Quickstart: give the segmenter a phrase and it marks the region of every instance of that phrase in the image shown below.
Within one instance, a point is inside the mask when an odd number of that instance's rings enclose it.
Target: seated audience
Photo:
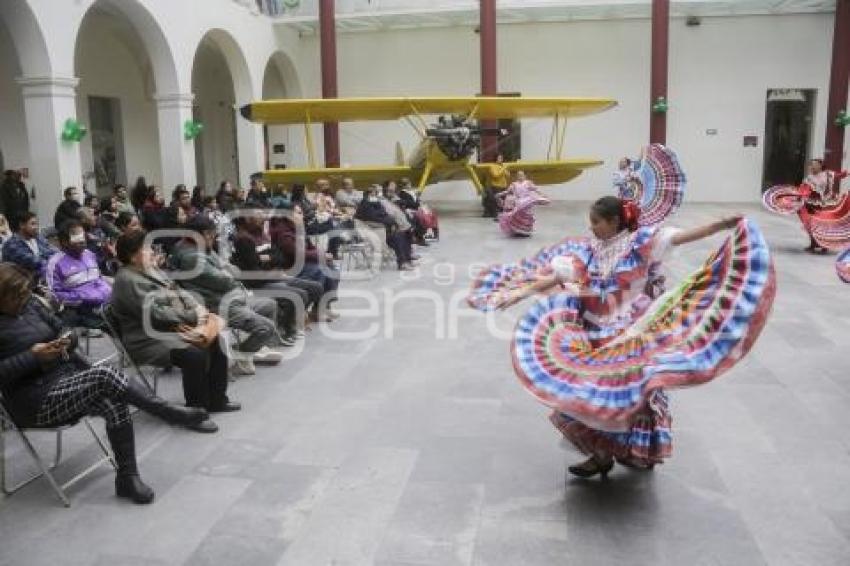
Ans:
[[[136,214],[125,212],[121,212],[116,219],[115,224],[120,233],[119,235],[128,232],[142,229],[141,222]]]
[[[234,241],[234,251],[231,261],[241,270],[240,277],[248,288],[270,292],[280,296],[276,298],[284,317],[283,330],[287,336],[295,337],[301,321],[296,319],[297,306],[300,306],[305,313],[309,313],[309,321],[319,321],[318,311],[324,290],[320,283],[283,275],[277,276],[273,279],[263,272],[277,269],[282,263],[265,230],[265,217],[262,210],[254,210],[252,214],[236,218],[235,223],[237,229]]]
[[[251,176],[250,187],[246,199],[246,204],[249,206],[261,208],[271,208],[270,196],[260,174],[255,174]]]
[[[12,237],[12,232],[7,219],[5,215],[0,214],[0,260],[2,260],[2,246]]]
[[[6,241],[3,247],[2,254],[4,261],[13,263],[27,270],[35,278],[39,280],[43,278],[46,265],[48,260],[57,250],[46,241],[39,233],[39,225],[37,216],[31,212],[24,212],[13,222],[14,235]]]
[[[117,241],[118,257],[122,264],[114,283],[111,303],[120,328],[124,345],[137,363],[162,367],[173,365],[181,368],[184,394],[187,406],[206,409],[210,413],[234,411],[241,409],[239,404],[230,401],[227,395],[228,377],[228,361],[219,343],[219,334],[224,325],[223,320],[198,304],[190,294],[181,290],[155,265],[153,251],[146,241],[147,235],[143,230],[124,233]],[[217,432],[218,426],[208,419],[191,427],[200,432]]]
[[[102,198],[100,204],[100,208],[97,220],[98,227],[103,231],[107,238],[117,238],[120,232],[116,225],[117,218],[120,213],[118,207],[118,201],[116,196]]]
[[[229,181],[226,180],[221,182],[219,189],[216,195],[216,201],[217,199],[219,209],[224,213],[226,213],[234,209],[235,205],[235,192],[232,185]]]
[[[135,214],[136,210],[130,200],[126,186],[122,184],[118,184],[113,187],[113,195],[116,200],[116,215],[125,212]]]
[[[162,190],[158,187],[151,187],[147,198],[141,208],[141,222],[146,231],[154,231],[168,227],[168,212],[166,208],[164,196]]]
[[[114,243],[106,234],[98,224],[97,220],[93,212],[87,207],[83,207],[78,212],[78,219],[85,231],[86,246],[95,256],[99,267],[102,272],[109,276],[114,276],[118,269],[119,265],[116,256]]]
[[[147,387],[135,378],[108,366],[91,367],[76,351],[74,338],[63,332],[63,324],[42,301],[32,295],[29,274],[11,264],[0,264],[0,390],[16,424],[22,427],[48,427],[68,424],[86,415],[102,417],[106,423],[106,430],[117,468],[115,483],[116,495],[143,504],[153,501],[154,491],[140,479],[135,452],[134,430],[128,404],[135,406],[170,423],[190,426],[208,419],[203,409],[177,407],[151,395]]]
[[[404,271],[413,269],[412,260],[412,247],[409,235],[386,210],[379,197],[380,187],[375,185],[367,190],[364,198],[357,209],[356,218],[365,222],[381,223],[386,229],[386,237],[387,243],[395,252],[398,269]]]
[[[48,288],[61,305],[65,307],[61,313],[66,326],[102,330],[104,325],[98,310],[109,301],[111,294],[111,285],[102,277],[95,254],[87,248],[86,236],[83,225],[79,221],[71,220],[62,225],[57,232],[61,251],[53,255],[47,263],[45,277]]]
[[[355,189],[354,181],[350,178],[343,178],[341,189],[336,192],[334,196],[337,206],[342,210],[351,214],[356,210],[363,198],[362,192]]]
[[[230,271],[231,267],[213,250],[218,230],[212,221],[202,216],[198,216],[190,221],[186,227],[198,233],[204,243],[203,247],[198,247],[199,242],[192,238],[186,238],[175,247],[173,260],[174,268],[185,275],[196,274],[190,278],[179,278],[179,285],[202,299],[204,306],[211,312],[222,316],[230,328],[245,332],[247,336],[238,347],[240,351],[255,355],[253,361],[259,363],[279,363],[283,357],[279,353],[271,351],[270,347],[278,347],[284,344],[277,330],[276,319],[277,305],[274,300],[250,295],[245,288]]]
[[[294,274],[296,278],[314,281],[321,284],[325,295],[333,294],[324,301],[327,305],[327,315],[332,318],[339,316],[330,310],[330,304],[335,298],[335,293],[339,285],[340,274],[333,266],[331,254],[322,254],[318,249],[306,236],[302,213],[299,206],[295,206],[292,212],[292,217],[275,217],[270,223],[269,233],[279,268],[290,271],[297,267],[299,271]]]
[[[138,177],[136,182],[129,197],[130,203],[134,210],[132,211],[137,214],[141,212],[144,205],[150,196],[150,194],[152,187],[147,184],[146,179],[142,176]]]
[[[64,201],[58,207],[54,215],[54,228],[58,229],[64,222],[77,219],[77,212],[82,206],[77,198],[77,187],[67,187],[64,191]]]
[[[191,200],[191,204],[197,211],[201,211],[204,206],[204,202],[206,197],[206,191],[204,187],[200,185],[197,185],[193,188]]]

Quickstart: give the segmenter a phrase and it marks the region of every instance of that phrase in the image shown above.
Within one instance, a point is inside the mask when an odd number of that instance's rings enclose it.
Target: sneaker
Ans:
[[[260,350],[253,354],[252,362],[256,365],[276,365],[280,363],[284,356],[279,352],[272,350],[266,346],[263,346]]]
[[[248,376],[255,375],[256,371],[252,359],[246,358],[234,357],[234,364],[231,370],[231,376]]]

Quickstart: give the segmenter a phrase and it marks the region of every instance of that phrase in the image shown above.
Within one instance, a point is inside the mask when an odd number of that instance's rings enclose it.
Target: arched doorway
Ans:
[[[0,170],[28,168],[30,163],[30,154],[25,117],[24,103],[20,87],[15,80],[23,74],[14,40],[3,20],[0,20],[0,102],[0,125]]]
[[[304,155],[304,142],[303,127],[297,126],[272,125],[265,126],[263,131],[265,150],[264,159],[266,168],[270,169],[303,166],[305,162]],[[270,57],[264,72],[262,99],[301,98],[301,88],[292,61],[282,52],[278,51]]]
[[[138,6],[135,2],[100,1],[94,4],[84,16],[78,32],[74,58],[75,74],[80,80],[77,90],[77,119],[89,128],[89,134],[79,144],[83,178],[87,189],[101,195],[107,194],[114,184],[132,182],[139,176],[145,176],[149,183],[161,184],[162,174],[156,101],[157,85],[153,60],[139,31],[140,27],[148,28],[153,20],[136,22]],[[135,10],[123,12],[122,7]]]
[[[196,167],[199,184],[211,189],[225,179],[238,183],[245,183],[249,175],[260,167],[260,158],[255,125],[244,122],[238,114],[238,107],[253,100],[254,96],[251,78],[245,58],[238,44],[230,34],[220,29],[215,29],[206,33],[196,49],[192,71],[192,91],[194,95],[194,119],[202,123],[204,127],[200,136],[195,139]]]

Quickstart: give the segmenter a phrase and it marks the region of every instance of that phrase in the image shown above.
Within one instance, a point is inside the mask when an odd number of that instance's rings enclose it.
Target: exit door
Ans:
[[[766,110],[764,167],[762,186],[763,191],[772,186],[782,184],[798,185],[804,178],[806,163],[810,155],[811,139],[816,93],[816,89],[771,89],[767,91]]]

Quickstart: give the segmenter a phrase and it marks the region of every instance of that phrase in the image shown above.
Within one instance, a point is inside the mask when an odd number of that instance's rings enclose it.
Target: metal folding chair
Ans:
[[[27,485],[44,476],[53,490],[65,506],[70,508],[70,501],[65,492],[69,487],[88,475],[107,461],[117,470],[117,465],[108,446],[93,427],[88,417],[82,417],[77,421],[54,427],[30,427],[22,428],[17,426],[8,411],[1,393],[0,396],[0,487],[5,495],[11,495]],[[65,482],[60,485],[51,472],[58,467],[62,456],[62,433],[78,424],[83,423],[92,435],[103,454],[97,461]],[[13,485],[8,485],[6,458],[5,435],[6,431],[14,431],[19,437],[26,450],[30,455],[39,469],[37,473]],[[53,460],[50,464],[46,464],[34,447],[27,434],[34,431],[55,433],[55,448]]]
[[[106,304],[101,308],[100,313],[107,327],[107,333],[112,341],[118,355],[119,363],[119,367],[123,368],[129,364],[140,378],[155,395],[157,391],[159,374],[161,369],[156,367],[150,376],[144,371],[141,365],[136,362],[123,345],[123,335],[120,327],[120,323],[115,315],[111,304]]]

